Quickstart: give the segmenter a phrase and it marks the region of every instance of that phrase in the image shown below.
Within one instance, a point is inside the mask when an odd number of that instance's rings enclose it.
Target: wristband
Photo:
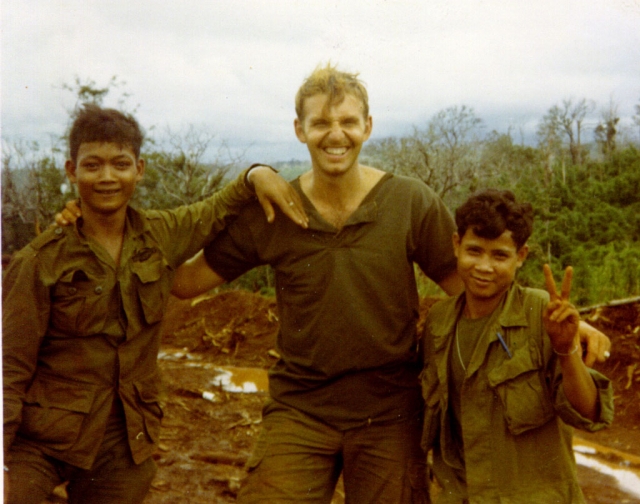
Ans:
[[[580,345],[579,343],[575,345],[575,346],[571,351],[567,353],[563,353],[559,352],[554,348],[553,350],[557,355],[562,356],[569,356],[577,352],[580,347]]]
[[[250,182],[249,177],[250,172],[254,169],[258,167],[266,167],[270,169],[276,173],[279,171],[269,165],[258,163],[253,163],[248,169],[245,174],[244,178],[244,182],[246,186],[247,187],[253,191],[255,191],[255,189],[254,185]]]

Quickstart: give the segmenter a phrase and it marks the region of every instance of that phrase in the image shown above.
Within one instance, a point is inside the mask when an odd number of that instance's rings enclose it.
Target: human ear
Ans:
[[[295,119],[294,120],[294,128],[296,136],[301,143],[306,143],[306,136],[305,134],[303,125],[301,121],[297,118]]]
[[[458,233],[454,232],[452,236],[453,247],[454,249],[454,254],[457,259],[459,252],[459,250],[461,239]]]
[[[144,159],[143,158],[139,158],[136,165],[137,169],[137,173],[136,180],[139,181],[143,178],[145,171],[146,167],[146,163]]]
[[[528,245],[526,244],[519,249],[517,253],[518,259],[518,268],[522,266],[528,255],[529,249]]]
[[[76,174],[76,166],[75,162],[70,159],[68,159],[65,163],[65,171],[68,178],[71,183],[76,183],[77,179]]]
[[[364,141],[368,140],[371,134],[372,130],[372,116],[368,116],[365,122],[365,136]]]

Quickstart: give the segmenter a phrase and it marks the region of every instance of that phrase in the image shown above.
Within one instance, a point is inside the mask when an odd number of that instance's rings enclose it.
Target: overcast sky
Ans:
[[[640,103],[640,0],[261,0],[176,0],[2,0],[2,136],[7,139],[42,139],[63,133],[68,109],[74,102],[72,94],[60,88],[63,83],[73,83],[75,77],[94,80],[98,86],[105,86],[113,75],[126,83],[122,89],[131,94],[128,106],[138,106],[137,117],[145,128],[180,130],[191,124],[207,129],[237,148],[249,147],[246,160],[267,162],[307,158],[305,147],[297,142],[293,134],[294,96],[303,79],[319,64],[330,61],[347,71],[358,71],[369,89],[374,137],[405,134],[444,108],[463,104],[473,108],[489,129],[530,135],[548,108],[568,98],[594,100],[598,106],[594,119],[613,100],[630,135],[634,106]]]

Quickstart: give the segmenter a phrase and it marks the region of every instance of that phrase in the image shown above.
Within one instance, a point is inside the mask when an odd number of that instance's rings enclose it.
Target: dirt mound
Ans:
[[[215,357],[216,364],[252,367],[268,367],[273,363],[273,359],[269,359],[268,352],[273,350],[279,325],[275,300],[270,299],[241,290],[235,290],[213,295],[202,296],[191,300],[179,300],[171,297],[163,322],[162,346],[180,348],[186,351],[205,354],[210,358]]]

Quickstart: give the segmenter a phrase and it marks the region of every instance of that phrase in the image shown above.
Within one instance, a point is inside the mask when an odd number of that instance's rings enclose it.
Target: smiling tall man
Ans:
[[[142,502],[157,468],[151,456],[157,446],[161,416],[157,355],[160,342],[159,328],[176,267],[210,241],[230,217],[258,196],[270,220],[273,216],[272,202],[278,204],[289,217],[304,225],[298,194],[269,167],[257,166],[241,174],[235,181],[203,202],[167,211],[137,211],[128,204],[146,168],[140,153],[143,135],[135,119],[118,111],[89,105],[80,110],[69,133],[70,157],[65,166],[68,177],[77,187],[82,203],[82,218],[73,226],[48,229],[14,256],[3,280],[3,359],[5,494],[7,504],[40,504],[58,484],[68,480],[69,504],[132,504]]]
[[[272,226],[265,226],[256,219],[258,207],[248,207],[204,252],[178,270],[173,292],[185,298],[231,279],[260,264],[271,264],[276,270],[276,290],[281,326],[277,342],[281,358],[270,371],[270,397],[263,410],[263,429],[249,464],[250,474],[237,499],[242,503],[272,502],[329,503],[342,471],[348,503],[427,503],[425,460],[420,448],[421,404],[416,328],[418,301],[413,262],[451,294],[462,287],[455,272],[455,258],[450,239],[455,223],[440,199],[423,182],[395,175],[359,163],[359,152],[373,130],[366,90],[357,77],[329,66],[317,69],[301,86],[296,98],[295,135],[309,150],[312,168],[292,183],[301,195],[309,221],[309,229],[297,229],[280,219]]]
[[[422,401],[418,377],[421,367],[416,326],[419,304],[413,263],[451,295],[463,291],[450,238],[455,229],[454,220],[439,197],[421,181],[388,173],[359,163],[360,150],[373,131],[366,89],[356,74],[345,73],[329,65],[317,68],[301,85],[296,97],[295,135],[309,150],[312,168],[291,183],[302,199],[310,224],[305,230],[280,219],[270,227],[260,221],[258,206],[249,207],[202,252],[182,266],[176,274],[173,292],[180,297],[191,297],[232,279],[261,263],[274,266],[280,323],[277,347],[281,357],[270,371],[270,396],[263,409],[263,429],[248,463],[249,475],[237,498],[239,503],[330,503],[338,477],[343,474],[347,503],[428,503],[425,460],[420,448]],[[592,346],[607,349],[608,339],[600,333],[591,333]]]

